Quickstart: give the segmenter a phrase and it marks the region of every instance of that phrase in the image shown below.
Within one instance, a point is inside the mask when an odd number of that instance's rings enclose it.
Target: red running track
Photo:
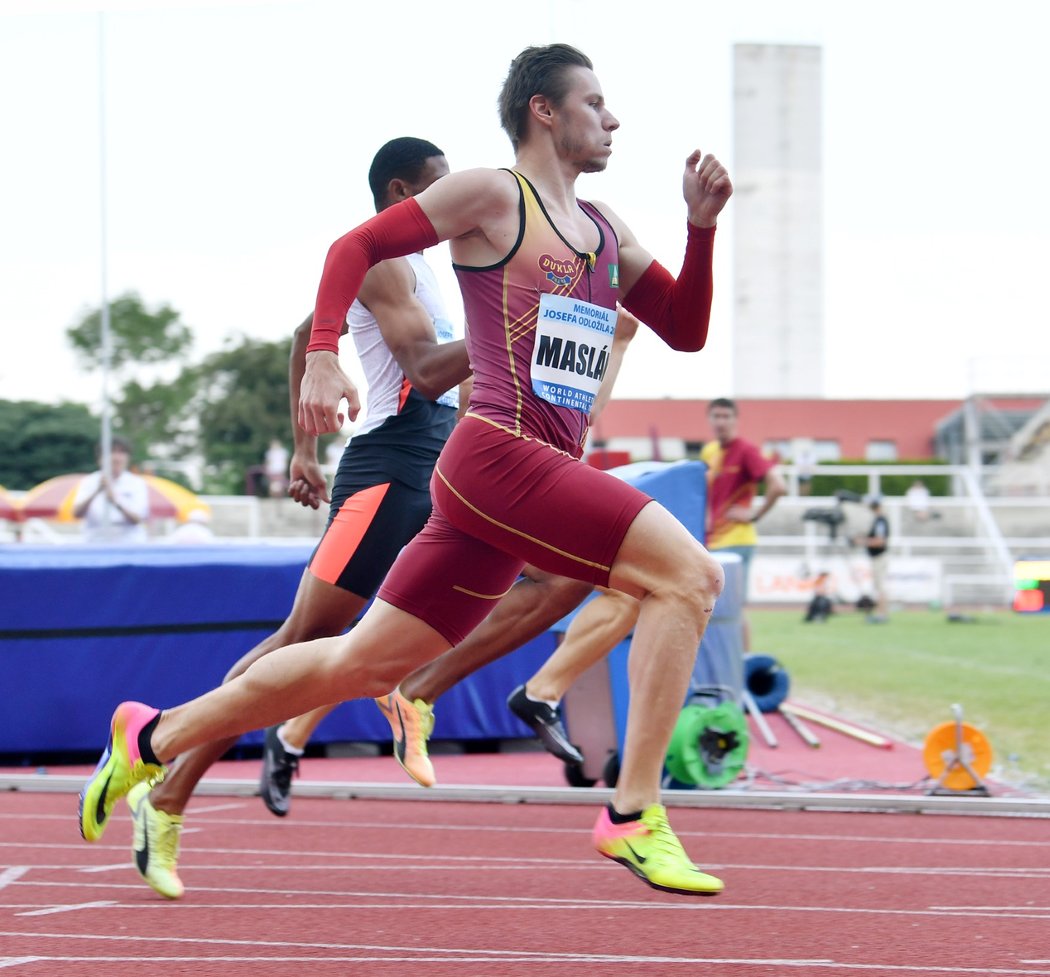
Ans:
[[[1047,820],[1001,817],[676,808],[671,821],[693,857],[725,878],[728,890],[713,900],[653,892],[622,868],[593,854],[588,837],[596,806],[296,798],[290,818],[272,818],[256,798],[205,796],[194,799],[184,836],[181,869],[189,891],[181,902],[165,902],[143,885],[129,863],[130,825],[123,804],[103,841],[89,846],[78,836],[72,794],[0,793],[0,970],[15,977],[118,977],[320,975],[503,977],[633,975],[807,975],[1050,974],[1050,833]]]

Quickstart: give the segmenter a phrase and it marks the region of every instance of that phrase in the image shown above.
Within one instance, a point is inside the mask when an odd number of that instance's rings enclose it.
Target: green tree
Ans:
[[[57,406],[28,401],[0,401],[0,442],[5,446],[0,455],[0,483],[10,489],[25,490],[53,476],[71,472],[90,472],[97,467],[95,451],[100,431],[99,423],[84,404],[63,403]]]
[[[194,403],[199,423],[199,448],[205,459],[208,482],[203,490],[210,493],[243,493],[250,471],[261,464],[271,440],[275,438],[286,444],[291,440],[289,413],[288,372],[291,338],[275,342],[266,342],[242,337],[238,343],[231,338],[224,350],[208,356],[196,370],[197,390]]]
[[[173,381],[145,385],[133,379],[124,384],[114,405],[114,428],[129,437],[139,454],[139,446],[149,449],[146,453],[155,458],[182,459],[194,453],[198,446],[198,427],[194,402],[197,390],[199,366],[186,366]]]
[[[146,364],[157,364],[185,358],[193,342],[192,330],[180,321],[180,314],[169,305],[165,304],[152,311],[148,310],[137,293],[129,290],[110,302],[111,367],[116,372]],[[67,330],[67,336],[76,353],[85,365],[91,368],[101,368],[103,358],[101,328],[101,311],[97,309],[84,314],[79,321]]]
[[[174,380],[149,382],[142,380],[140,368],[144,365],[179,365],[186,362],[193,340],[192,330],[181,322],[179,313],[165,303],[151,311],[136,292],[126,292],[110,302],[111,364],[114,380],[111,402],[113,431],[131,440],[137,459],[157,455],[168,458],[183,458],[195,449],[195,424],[188,411],[194,392],[195,375],[192,368],[184,367]],[[83,365],[90,369],[101,369],[103,357],[101,345],[101,311],[96,309],[84,314],[67,332],[67,338]]]
[[[224,349],[193,365],[188,359],[193,334],[169,304],[148,310],[139,295],[129,291],[111,302],[112,367],[117,382],[112,401],[114,431],[132,440],[138,461],[146,457],[158,462],[199,454],[205,462],[205,483],[195,487],[208,494],[243,493],[250,471],[261,464],[272,439],[290,443],[287,382],[291,338],[277,342],[263,342],[243,337],[228,338]],[[93,368],[101,365],[101,316],[97,309],[86,313],[66,334],[84,364]],[[180,369],[173,379],[144,381],[138,368],[145,364],[174,365]]]

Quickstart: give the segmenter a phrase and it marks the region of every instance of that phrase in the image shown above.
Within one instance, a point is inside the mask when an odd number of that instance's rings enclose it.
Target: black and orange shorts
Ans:
[[[432,504],[429,490],[413,488],[396,479],[378,483],[373,480],[355,482],[340,473],[333,496],[329,523],[308,564],[308,571],[317,578],[366,599],[373,596],[403,547],[423,528],[431,512]]]

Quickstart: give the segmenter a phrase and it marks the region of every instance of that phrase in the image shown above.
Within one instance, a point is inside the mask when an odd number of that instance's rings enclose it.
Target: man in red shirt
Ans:
[[[717,398],[708,405],[708,419],[715,438],[704,445],[699,458],[708,466],[707,534],[706,545],[709,550],[732,552],[740,555],[743,566],[743,604],[747,601],[749,569],[757,538],[755,523],[770,510],[786,491],[786,486],[775,466],[775,461],[763,455],[757,445],[737,435],[738,413],[735,402],[727,398]],[[750,633],[746,617],[742,616],[744,651],[750,650]],[[754,509],[753,502],[757,489],[764,480],[765,488],[762,504]]]

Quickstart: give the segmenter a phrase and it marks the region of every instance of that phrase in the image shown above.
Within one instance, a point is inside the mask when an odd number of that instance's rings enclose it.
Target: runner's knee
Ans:
[[[702,554],[701,565],[698,577],[700,591],[713,602],[722,592],[725,580],[724,570],[720,562],[704,549]]]
[[[724,572],[720,563],[700,546],[696,546],[677,563],[674,575],[669,587],[677,592],[677,599],[683,600],[695,605],[697,613],[704,614],[710,613],[716,600],[721,593],[724,585]]]

